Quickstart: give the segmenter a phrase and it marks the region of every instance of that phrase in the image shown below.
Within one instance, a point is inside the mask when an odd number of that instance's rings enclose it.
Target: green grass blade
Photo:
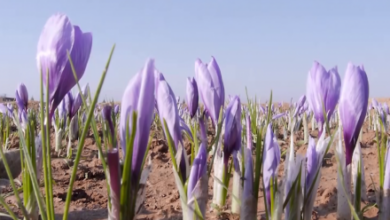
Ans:
[[[87,120],[83,129],[82,135],[79,142],[78,147],[71,177],[67,194],[64,211],[63,220],[67,220],[68,218],[69,208],[72,195],[73,187],[74,182],[76,178],[76,174],[79,162],[81,158],[81,153],[84,146],[85,138],[89,129],[89,127],[91,120],[94,115],[94,109],[90,108],[88,113]],[[115,45],[114,44],[111,51],[107,62],[99,83],[97,89],[96,93],[93,100],[91,104],[91,106],[95,106],[98,100],[99,95],[102,87],[109,67],[113,53],[115,49]]]

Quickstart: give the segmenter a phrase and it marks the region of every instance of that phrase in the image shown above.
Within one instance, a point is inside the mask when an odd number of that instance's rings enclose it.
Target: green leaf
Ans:
[[[85,142],[85,138],[89,129],[89,126],[94,115],[94,109],[90,107],[88,114],[86,122],[83,129],[81,137],[79,141],[78,148],[71,177],[67,194],[64,211],[63,220],[67,220],[68,218],[69,208],[73,190],[73,185],[76,178],[76,174],[79,162],[80,162],[81,154]],[[97,88],[96,93],[93,100],[91,104],[91,106],[95,106],[98,100],[99,95],[102,87],[109,67],[113,53],[115,49],[115,45],[114,44],[110,53],[109,57]],[[42,114],[43,117],[43,111],[41,114]]]

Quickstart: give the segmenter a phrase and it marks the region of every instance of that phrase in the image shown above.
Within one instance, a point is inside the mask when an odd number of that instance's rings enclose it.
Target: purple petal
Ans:
[[[132,131],[132,120],[133,112],[137,111],[137,120],[136,125],[137,125],[133,148],[132,171],[132,180],[138,180],[140,177],[142,163],[149,139],[150,127],[153,119],[154,107],[154,64],[154,60],[148,60],[143,69],[132,78],[126,88],[122,98],[120,122],[119,131],[120,129],[120,140],[124,156],[126,153],[126,129],[129,125],[129,137]],[[128,117],[129,119],[129,124],[126,124]]]
[[[378,100],[372,99],[371,102],[373,108],[376,109],[378,108],[379,104],[377,101]]]
[[[315,140],[311,137],[309,137],[309,141],[308,148],[306,153],[307,163],[306,185],[306,186],[310,187],[313,181],[317,171],[318,157],[318,153],[317,155]]]
[[[120,106],[119,105],[115,105],[114,108],[114,113],[116,116],[119,112],[119,108]]]
[[[179,119],[177,105],[175,96],[171,88],[165,79],[162,73],[155,73],[158,80],[156,86],[156,96],[157,104],[159,111],[160,120],[162,125],[164,125],[164,119],[165,119],[169,131],[174,141],[176,148],[181,140],[181,136],[180,121]],[[166,132],[164,127],[164,131],[166,135]]]
[[[350,63],[349,62],[345,75],[340,97],[339,108],[340,119],[342,124],[343,129],[344,139],[346,150],[346,165],[351,164],[354,149],[358,140],[358,137],[367,112],[368,101],[369,95],[369,85],[367,76],[365,71],[361,68]]]
[[[74,99],[71,111],[71,113],[70,117],[73,118],[74,116],[75,115],[76,115],[82,104],[82,99],[80,94],[79,92],[76,96],[76,98]]]
[[[180,119],[178,113],[177,104],[175,96],[171,88],[165,79],[162,73],[157,72],[156,70],[155,74],[156,92],[156,97],[159,114],[162,126],[164,123],[164,119],[165,119],[169,132],[174,142],[176,149],[178,149],[180,143],[182,143],[182,139],[180,123]],[[187,176],[186,171],[186,165],[184,155],[184,150],[183,152],[181,162],[179,165],[182,176],[185,182],[185,177]],[[167,135],[167,132],[163,126],[164,134]]]
[[[189,136],[193,141],[192,131],[191,133],[191,131],[187,124],[185,123],[184,119],[179,116],[180,122],[180,129],[181,131],[185,131]]]
[[[194,160],[190,173],[188,183],[187,194],[188,198],[186,199],[190,200],[192,197],[193,191],[197,183],[202,176],[206,174],[207,168],[207,153],[206,148],[204,143],[201,143],[198,153]]]
[[[270,180],[276,176],[277,169],[279,165],[280,161],[280,157],[281,155],[279,146],[277,141],[273,133],[271,124],[269,124],[267,128],[267,129],[263,154],[263,178],[264,184],[267,200],[268,207],[269,207],[270,201]]]
[[[197,78],[198,88],[201,97],[206,110],[207,110],[215,126],[218,122],[219,114],[221,107],[223,107],[225,100],[225,94],[224,87],[221,74],[219,67],[214,58],[212,58],[211,62],[207,66],[198,59],[195,63],[195,74]]]
[[[286,112],[282,112],[284,113],[280,113],[278,114],[273,116],[272,119],[273,120],[279,119],[280,118],[286,115],[288,113]]]
[[[241,145],[241,132],[242,128],[241,123],[241,104],[240,100],[238,96],[234,96],[227,107],[225,113],[225,124],[224,145],[224,149],[223,147],[224,155],[224,159],[225,165],[232,154],[240,149]]]
[[[67,16],[63,14],[55,14],[48,19],[42,32],[38,44],[37,58],[38,66],[38,71],[42,70],[44,83],[46,86],[46,74],[49,70],[49,92],[51,104],[50,114],[52,115],[60,102],[64,97],[76,83],[73,74],[67,53],[68,51],[71,58],[79,81],[84,73],[90,54],[92,46],[92,33],[83,33],[79,27],[72,25]]]
[[[325,112],[330,112],[329,116],[332,115],[338,101],[340,95],[341,81],[336,67],[332,68],[329,72],[318,62],[314,62],[313,66],[310,71],[308,76],[307,83],[307,100],[311,109],[313,110],[316,120],[322,124],[324,124],[323,106],[324,104]]]
[[[102,119],[108,123],[110,133],[112,138],[115,138],[115,131],[113,122],[112,117],[112,107],[109,105],[105,105],[107,106],[104,106],[101,113],[102,113]],[[115,145],[114,147],[116,147]]]
[[[189,109],[191,118],[193,118],[195,115],[198,108],[199,98],[198,87],[196,82],[194,78],[187,78],[187,87],[186,94],[188,109]]]
[[[110,149],[107,153],[107,160],[109,171],[110,179],[109,177],[109,182],[111,198],[111,202],[112,206],[111,211],[111,215],[115,216],[118,220],[119,219],[120,213],[120,196],[121,177],[119,160],[119,156],[118,149]]]
[[[15,95],[17,104],[19,109],[23,109],[27,110],[28,104],[28,92],[26,86],[22,83],[20,84],[19,84]]]

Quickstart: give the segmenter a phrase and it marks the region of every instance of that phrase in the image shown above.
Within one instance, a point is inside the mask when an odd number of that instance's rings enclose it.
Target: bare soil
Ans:
[[[176,188],[172,171],[172,165],[166,142],[162,134],[157,132],[153,140],[149,154],[152,160],[152,170],[148,179],[146,197],[139,214],[136,220],[177,220],[182,219],[179,194]],[[107,219],[107,188],[105,176],[92,133],[86,139],[81,160],[77,172],[77,178],[74,185],[69,217],[72,220],[90,220]],[[313,219],[324,220],[336,219],[337,197],[337,176],[336,163],[333,146],[323,163],[320,185],[318,190],[313,213]],[[374,203],[376,199],[374,190],[378,188],[379,177],[378,158],[374,131],[367,131],[367,125],[364,124],[363,137],[361,142],[365,173],[365,179],[367,187],[368,202]],[[56,215],[61,220],[73,165],[68,159],[55,157],[53,152],[52,165],[53,178],[55,182],[54,189],[54,199]],[[206,219],[240,219],[235,215],[230,213],[231,197],[228,192],[228,200],[224,211],[220,213],[211,208],[213,180],[212,176],[209,180],[209,202]],[[307,145],[298,146],[303,139],[303,131],[294,136],[297,154],[305,154]],[[258,202],[258,219],[265,219],[264,214],[263,196],[260,191]],[[9,195],[5,201],[11,205],[14,212],[21,216],[13,195]],[[378,210],[372,207],[363,215],[368,219],[376,219]],[[12,134],[11,142],[13,148],[18,148],[19,138]],[[282,150],[287,149],[289,141],[281,142]],[[210,142],[214,132],[210,128],[208,133]],[[8,193],[13,191],[9,188],[5,188],[2,193]],[[283,158],[279,176],[283,176]],[[316,138],[317,134],[315,130],[311,135]],[[52,134],[52,146],[54,146],[54,134]],[[66,146],[68,141],[64,140],[62,145]],[[74,150],[77,145],[77,140],[74,144]],[[0,212],[5,212],[1,206]],[[188,142],[186,146],[188,150]]]

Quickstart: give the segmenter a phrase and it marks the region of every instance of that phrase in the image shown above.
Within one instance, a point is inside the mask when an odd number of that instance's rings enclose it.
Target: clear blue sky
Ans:
[[[194,62],[197,57],[208,62],[211,55],[215,56],[222,71],[226,94],[237,94],[244,98],[246,85],[251,95],[256,94],[263,102],[269,97],[269,90],[273,89],[275,100],[289,101],[291,97],[297,98],[305,92],[307,74],[314,60],[318,60],[328,69],[337,64],[342,80],[348,60],[358,64],[364,64],[370,83],[370,97],[390,97],[390,1],[344,0],[311,1],[307,0],[279,1],[252,0],[240,1],[227,0],[179,1],[140,1],[98,1],[86,0],[50,1],[37,0],[33,1],[0,1],[0,93],[13,95],[18,82],[24,82],[27,86],[30,94],[37,99],[39,89],[39,76],[36,65],[36,51],[39,35],[48,17],[55,12],[67,13],[73,23],[79,25],[83,31],[93,32],[93,46],[90,60],[81,84],[89,82],[92,89],[95,89],[112,45],[116,42],[117,46],[102,93],[101,98],[120,100],[123,92],[130,78],[141,68],[148,57],[155,58],[157,68],[162,71],[176,94],[184,97],[187,77],[194,75]]]

